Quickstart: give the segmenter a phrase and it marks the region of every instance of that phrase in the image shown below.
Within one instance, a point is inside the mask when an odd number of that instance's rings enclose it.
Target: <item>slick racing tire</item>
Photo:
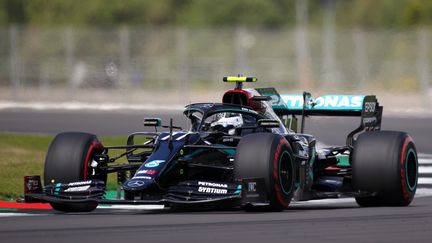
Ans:
[[[264,179],[266,196],[269,203],[268,209],[275,211],[280,211],[287,208],[292,198],[294,189],[294,164],[291,146],[283,136],[277,134],[267,133],[254,133],[246,136],[242,138],[238,145],[235,159],[234,174],[236,179],[260,178]],[[250,207],[245,207],[245,209],[253,209]]]
[[[412,201],[416,191],[418,179],[418,163],[416,147],[411,137],[407,133],[392,131],[375,131],[371,132],[366,132],[360,135],[354,145],[352,168],[353,180],[353,185],[354,189],[366,192],[371,192],[373,196],[360,197],[356,197],[356,202],[361,206],[367,207],[374,206],[408,206]]]
[[[45,160],[44,173],[44,184],[46,185],[54,183],[67,183],[87,180],[92,179],[91,174],[90,165],[92,156],[96,153],[100,153],[103,149],[103,146],[96,136],[92,134],[76,132],[68,132],[58,134],[51,143]],[[70,212],[86,212],[94,210],[97,206],[97,203],[50,203],[53,208],[59,211]],[[99,179],[106,180],[106,178],[97,178]]]

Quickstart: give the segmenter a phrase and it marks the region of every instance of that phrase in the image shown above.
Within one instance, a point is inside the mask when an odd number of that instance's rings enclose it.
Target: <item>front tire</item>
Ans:
[[[269,133],[258,133],[248,135],[242,138],[237,147],[235,167],[234,173],[236,179],[259,178],[263,178],[265,182],[266,193],[269,201],[269,209],[275,211],[283,210],[287,208],[292,198],[294,189],[294,164],[291,147],[286,139],[281,135]]]
[[[369,207],[372,206],[407,206],[412,202],[417,188],[418,174],[418,164],[417,153],[414,142],[408,134],[402,132],[390,131],[375,131],[364,133],[360,135],[355,143],[352,166],[353,176],[353,185],[356,190],[371,192],[375,195],[364,197],[356,197],[356,202],[361,206]]]
[[[92,156],[96,153],[103,151],[103,146],[96,136],[92,134],[77,132],[67,132],[58,134],[51,143],[45,160],[44,173],[44,185],[55,183],[67,183],[87,180],[91,179],[90,165]],[[66,212],[88,212],[93,210],[97,207],[98,203],[50,203],[55,210]]]

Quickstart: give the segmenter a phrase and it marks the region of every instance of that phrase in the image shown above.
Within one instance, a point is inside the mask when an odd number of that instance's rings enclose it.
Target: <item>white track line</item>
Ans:
[[[294,201],[289,205],[322,205],[331,204],[344,203],[348,203],[355,202],[355,199],[353,198],[336,198],[332,199],[324,199],[305,201]]]
[[[432,178],[419,178],[418,180],[418,184],[432,184]]]
[[[30,216],[44,216],[48,214],[35,214],[19,213],[0,213],[0,217],[15,217]]]
[[[98,206],[98,209],[119,209],[138,210],[159,210],[164,208],[164,206],[162,205],[103,205],[103,204]]]
[[[428,158],[432,159],[432,154],[420,153],[418,155],[419,158]]]
[[[10,109],[14,108],[21,109],[48,110],[99,110],[103,111],[120,110],[166,110],[172,111],[183,110],[185,106],[179,105],[166,105],[144,104],[138,104],[116,103],[95,103],[73,102],[60,102],[56,103],[50,102],[21,102],[1,101],[0,99],[0,110],[5,109]]]
[[[428,165],[432,165],[432,157],[431,159],[427,158],[419,158],[419,164]]]
[[[432,188],[417,188],[415,197],[422,197],[431,196],[432,194]]]
[[[432,173],[432,166],[419,166],[419,173]]]

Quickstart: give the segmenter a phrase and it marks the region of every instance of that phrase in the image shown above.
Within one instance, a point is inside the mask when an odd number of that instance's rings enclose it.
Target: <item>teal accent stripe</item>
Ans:
[[[109,199],[117,199],[117,191],[115,191],[109,190],[111,191],[106,191],[105,194],[104,198]],[[124,199],[124,193],[122,190],[121,193],[120,198],[123,199]]]
[[[14,212],[18,211],[18,209],[12,208],[0,208],[0,212]]]
[[[412,148],[411,149],[410,148],[406,154],[405,159],[405,179],[407,184],[410,191],[414,191],[416,189],[417,183],[417,179],[412,187],[409,183],[408,178],[408,157],[412,152],[415,158],[416,164],[416,176],[418,179],[418,162],[416,154]]]

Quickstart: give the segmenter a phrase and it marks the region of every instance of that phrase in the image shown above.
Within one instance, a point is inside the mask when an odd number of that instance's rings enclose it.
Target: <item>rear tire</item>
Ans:
[[[360,197],[356,197],[356,202],[361,206],[369,207],[372,206],[408,206],[412,201],[416,192],[418,177],[418,164],[417,153],[414,142],[408,134],[402,132],[390,131],[374,131],[364,133],[360,135],[355,143],[352,166],[353,176],[353,183],[354,189],[374,193],[374,196]]]
[[[85,133],[75,132],[59,133],[51,143],[45,160],[44,175],[44,185],[55,183],[66,183],[89,180],[91,176],[90,165],[93,154],[103,151],[103,146],[97,138],[96,135]],[[98,203],[50,203],[55,210],[66,212],[88,212],[93,210],[97,207]]]
[[[242,138],[237,147],[234,173],[236,179],[257,178],[264,178],[266,191],[269,202],[269,209],[275,211],[280,211],[287,208],[292,198],[294,189],[294,164],[291,147],[286,139],[281,135],[269,133],[254,133],[246,136]]]

